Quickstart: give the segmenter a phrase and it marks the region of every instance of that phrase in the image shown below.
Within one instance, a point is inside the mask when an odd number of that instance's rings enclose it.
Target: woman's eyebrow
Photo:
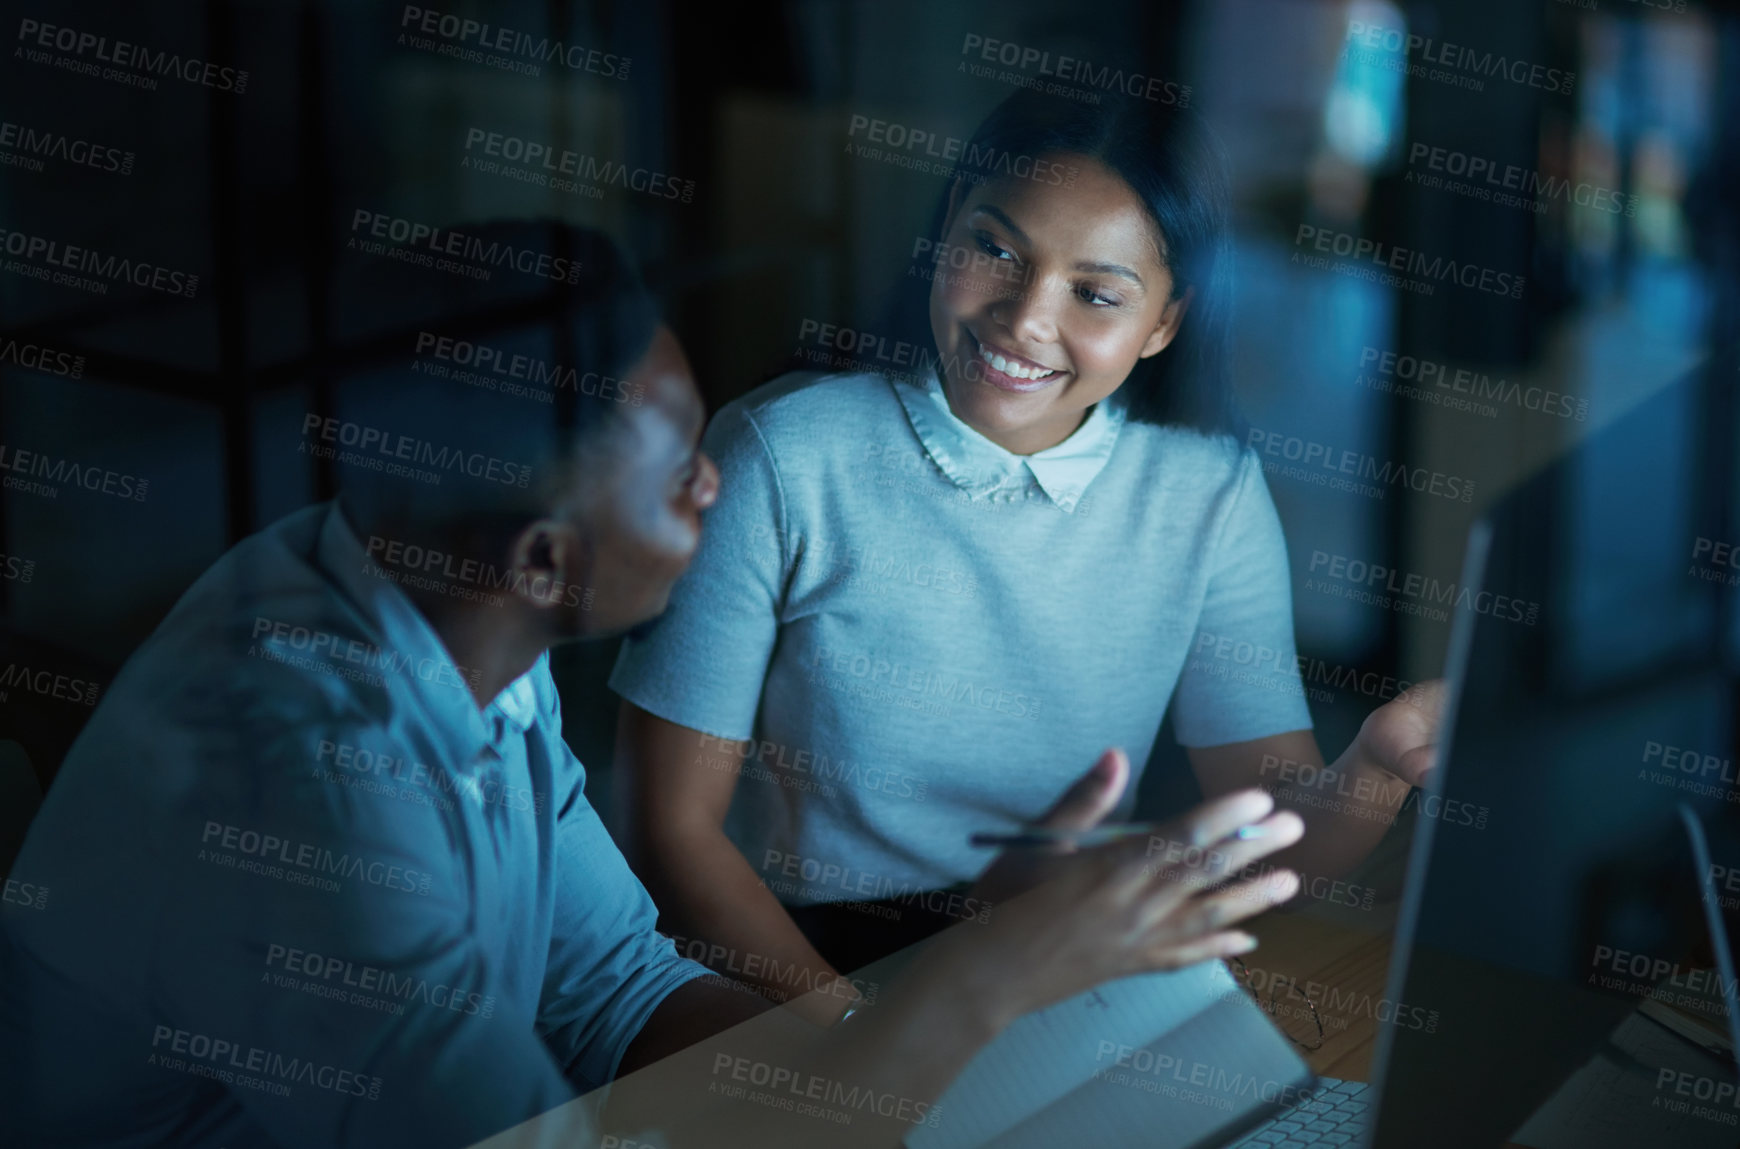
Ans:
[[[1099,274],[1113,275],[1133,281],[1137,286],[1145,289],[1145,283],[1137,272],[1126,266],[1109,262],[1079,262],[1074,265],[1075,270]]]
[[[1017,242],[1030,245],[1031,241],[1025,232],[1002,210],[990,204],[980,204],[975,207],[974,214],[982,213],[990,216],[1006,227]]]
[[[1106,274],[1128,279],[1145,290],[1145,283],[1139,274],[1130,267],[1112,262],[1102,261],[1085,261],[1074,264],[1075,270],[1098,274]],[[990,216],[1009,230],[1013,239],[1021,243],[1031,245],[1031,240],[1021,228],[1002,210],[991,204],[979,204],[974,209],[974,214],[982,213]]]

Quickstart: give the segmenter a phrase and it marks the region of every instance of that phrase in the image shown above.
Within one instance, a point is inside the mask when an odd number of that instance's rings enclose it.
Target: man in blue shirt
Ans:
[[[462,1146],[502,1131],[765,1009],[767,1004],[681,958],[655,929],[656,911],[584,797],[584,770],[563,742],[547,651],[555,643],[621,631],[658,614],[692,553],[718,474],[697,448],[703,411],[680,349],[608,240],[554,225],[469,229],[502,248],[558,252],[588,272],[579,286],[488,286],[395,262],[363,268],[339,295],[354,344],[385,348],[344,392],[341,414],[309,413],[295,451],[333,459],[344,497],[297,512],[238,545],[196,582],[122,672],[59,772],[12,874],[54,892],[44,909],[7,904],[0,950],[0,1142],[82,1145]],[[906,1098],[933,1099],[974,1050],[1016,1016],[1114,976],[1242,951],[1251,939],[1226,927],[1292,893],[1284,875],[1210,894],[1129,850],[1088,853],[981,929],[927,953],[896,1000],[869,1010],[815,1057],[872,1076]],[[1057,808],[1057,824],[1090,824],[1115,803],[1129,765],[1111,754]],[[1247,793],[1203,808],[1179,832],[1201,845],[1267,814],[1267,798]],[[1220,875],[1298,839],[1298,819],[1276,814],[1267,839],[1227,846]],[[737,1107],[727,1118],[772,1145],[775,1115]]]

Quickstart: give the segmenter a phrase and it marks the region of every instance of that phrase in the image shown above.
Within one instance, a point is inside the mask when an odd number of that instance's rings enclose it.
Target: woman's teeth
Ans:
[[[1057,373],[1054,369],[1031,369],[1006,359],[1002,356],[990,351],[981,345],[979,349],[979,354],[982,360],[1000,372],[1013,378],[1025,380],[1041,379]]]

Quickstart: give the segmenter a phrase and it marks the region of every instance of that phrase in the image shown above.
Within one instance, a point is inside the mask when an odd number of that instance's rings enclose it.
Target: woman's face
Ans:
[[[977,431],[1014,453],[1030,454],[1061,443],[1081,424],[1087,410],[1119,388],[1138,360],[1159,353],[1174,338],[1189,303],[1190,292],[1171,300],[1173,283],[1162,258],[1162,239],[1133,190],[1111,169],[1086,157],[1064,156],[1052,170],[1076,170],[1076,178],[1065,187],[1013,177],[975,187],[956,182],[930,294],[930,321],[943,366],[943,385],[953,413]]]

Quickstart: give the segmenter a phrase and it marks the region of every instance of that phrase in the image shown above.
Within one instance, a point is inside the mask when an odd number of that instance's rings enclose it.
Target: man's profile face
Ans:
[[[576,637],[616,633],[657,616],[665,609],[673,586],[693,557],[700,538],[701,514],[717,497],[720,479],[715,465],[697,448],[704,421],[703,406],[681,346],[668,328],[661,326],[640,361],[626,374],[627,394],[642,396],[640,406],[624,406],[604,430],[594,456],[575,481],[586,489],[575,492],[582,540],[575,579],[591,593],[578,609],[564,610],[566,629]]]

